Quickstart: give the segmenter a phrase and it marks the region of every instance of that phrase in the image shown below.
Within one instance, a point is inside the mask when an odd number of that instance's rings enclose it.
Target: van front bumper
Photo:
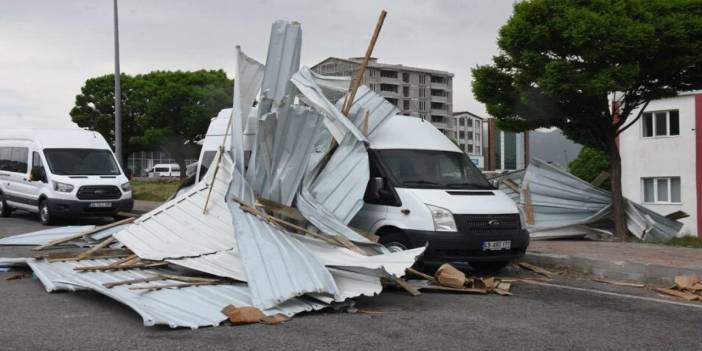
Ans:
[[[505,229],[487,234],[458,232],[447,232],[404,230],[412,248],[428,245],[427,249],[419,260],[423,263],[429,265],[448,263],[452,263],[460,265],[470,262],[486,262],[507,261],[519,258],[523,256],[529,244],[529,233],[523,229]],[[507,240],[512,241],[510,250],[488,251],[482,251],[482,244],[487,241],[504,241]]]
[[[133,208],[133,198],[118,200],[88,201],[65,200],[53,199],[49,200],[49,209],[52,215],[58,217],[95,217],[112,216],[120,212],[130,212]],[[91,203],[110,203],[110,207],[91,207]]]

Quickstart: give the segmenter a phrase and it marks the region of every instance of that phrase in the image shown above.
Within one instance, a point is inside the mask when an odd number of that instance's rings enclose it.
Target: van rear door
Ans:
[[[32,197],[28,178],[30,153],[29,152],[29,146],[25,141],[11,146],[0,146],[0,181],[2,181],[6,200],[13,206],[28,210],[36,211],[37,199]]]

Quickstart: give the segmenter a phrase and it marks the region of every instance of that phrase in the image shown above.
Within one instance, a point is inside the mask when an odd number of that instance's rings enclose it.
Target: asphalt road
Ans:
[[[305,350],[327,349],[356,350],[659,350],[702,350],[702,303],[685,303],[661,297],[646,289],[622,288],[593,282],[584,277],[564,276],[547,285],[515,285],[511,296],[428,293],[412,298],[401,291],[389,290],[374,298],[357,299],[358,314],[328,311],[303,314],[282,325],[225,326],[193,330],[143,326],[140,317],[129,308],[95,293],[46,293],[37,279],[3,280],[9,273],[0,274],[0,350],[231,350],[266,349]],[[0,217],[0,237],[44,228],[33,217],[20,215],[9,219]],[[30,251],[26,248],[0,248],[0,256],[22,256]],[[529,274],[510,267],[503,275],[523,275]]]

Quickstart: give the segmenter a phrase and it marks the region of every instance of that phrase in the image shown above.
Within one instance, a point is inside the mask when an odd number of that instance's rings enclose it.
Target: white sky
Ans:
[[[499,29],[511,15],[513,0],[442,0],[428,1],[400,0],[394,1],[286,0],[201,0],[197,1],[155,0],[119,0],[121,68],[123,73],[136,74],[157,70],[224,69],[231,79],[235,44],[240,44],[247,54],[264,63],[271,22],[278,19],[295,20],[303,25],[302,63],[310,67],[328,56],[351,57],[363,55],[380,10],[386,8],[388,15],[373,55],[382,62],[442,70],[454,73],[454,111],[467,110],[485,116],[484,106],[474,99],[470,90],[470,68],[490,61],[497,52],[496,37]],[[112,0],[29,0],[15,1],[5,0],[0,10],[0,123],[16,127],[58,127],[71,125],[69,113],[85,79],[114,72]]]

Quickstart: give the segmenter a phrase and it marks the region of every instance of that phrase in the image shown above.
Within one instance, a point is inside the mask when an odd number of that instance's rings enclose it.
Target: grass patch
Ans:
[[[154,201],[162,202],[166,200],[178,189],[180,182],[177,180],[169,180],[147,181],[134,180],[130,181],[133,192],[133,196],[135,200]]]
[[[684,237],[679,237],[673,238],[666,242],[665,243],[666,245],[686,247],[697,248],[702,248],[702,238],[690,236],[686,236]]]

